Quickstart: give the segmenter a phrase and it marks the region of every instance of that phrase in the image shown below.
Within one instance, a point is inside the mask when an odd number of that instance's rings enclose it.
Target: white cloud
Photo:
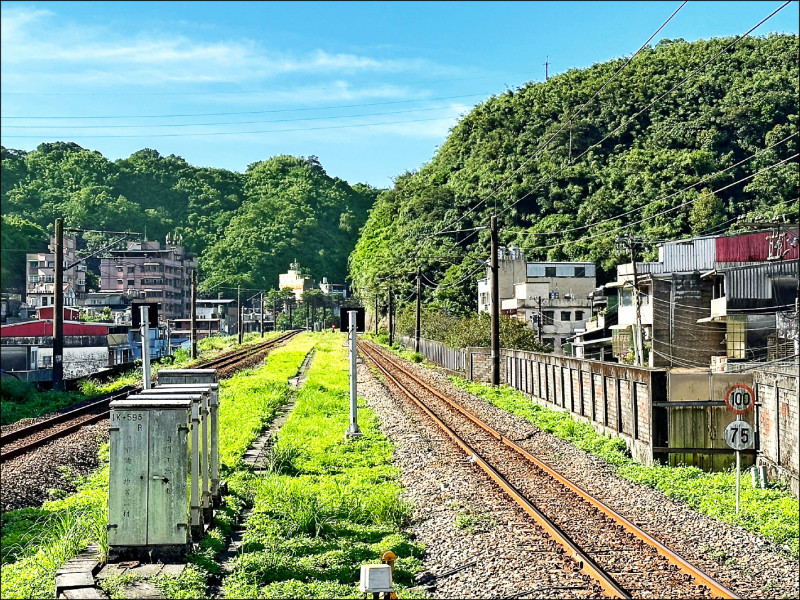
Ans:
[[[40,85],[67,84],[71,86],[100,84],[155,85],[167,83],[231,83],[263,81],[280,75],[297,74],[351,74],[367,72],[394,73],[425,70],[435,67],[428,61],[416,59],[380,59],[354,54],[332,53],[317,49],[304,54],[266,50],[254,41],[246,40],[207,42],[194,40],[174,33],[162,35],[143,33],[125,36],[101,27],[56,23],[55,15],[49,11],[12,7],[2,11],[2,61],[5,74],[20,82],[22,72],[35,76]]]

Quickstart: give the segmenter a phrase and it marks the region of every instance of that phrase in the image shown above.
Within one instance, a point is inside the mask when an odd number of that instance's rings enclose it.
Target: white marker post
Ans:
[[[141,325],[140,330],[142,342],[143,383],[144,389],[151,389],[150,362],[149,333],[149,306],[141,306],[140,311]]]
[[[346,437],[353,437],[363,435],[359,428],[357,418],[357,345],[357,333],[356,331],[357,311],[348,311],[349,358],[350,360],[350,425],[346,433]]]

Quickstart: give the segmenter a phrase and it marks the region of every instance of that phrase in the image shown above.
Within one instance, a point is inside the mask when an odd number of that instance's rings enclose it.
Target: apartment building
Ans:
[[[101,292],[138,292],[138,297],[150,302],[158,302],[159,319],[175,319],[188,316],[191,309],[191,271],[196,268],[197,263],[195,258],[191,257],[179,243],[170,243],[169,236],[164,248],[158,241],[129,242],[125,250],[112,251],[110,257],[103,258],[100,265],[101,277]]]
[[[36,309],[53,305],[55,293],[54,289],[55,275],[55,237],[51,237],[47,252],[26,254],[26,304],[30,307]],[[82,304],[86,294],[86,264],[80,264],[68,269],[65,268],[76,262],[77,241],[75,236],[63,235],[64,269],[63,276],[64,306],[72,306]]]

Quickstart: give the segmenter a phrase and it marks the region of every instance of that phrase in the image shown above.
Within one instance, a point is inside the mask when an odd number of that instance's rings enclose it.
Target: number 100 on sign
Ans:
[[[753,443],[753,429],[746,421],[734,421],[727,426],[725,430],[725,440],[728,446],[735,450],[744,450],[750,448]]]

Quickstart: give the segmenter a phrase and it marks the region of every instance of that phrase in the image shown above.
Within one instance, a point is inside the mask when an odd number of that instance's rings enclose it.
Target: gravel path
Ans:
[[[458,389],[440,372],[412,364],[416,372],[459,401],[511,439],[524,440],[520,445],[541,458],[665,544],[745,598],[797,598],[800,594],[797,562],[788,558],[773,544],[740,528],[715,521],[650,488],[616,477],[608,464],[512,415]],[[535,543],[524,536],[466,534],[455,526],[456,518],[462,523],[470,518],[458,515],[466,510],[492,515],[478,523],[504,522],[506,516],[494,513],[488,479],[483,476],[482,490],[477,492],[475,473],[458,450],[445,451],[444,436],[404,412],[404,402],[393,398],[365,367],[361,377],[364,398],[379,412],[384,432],[396,444],[396,461],[403,470],[407,497],[418,507],[413,531],[427,544],[427,570],[438,573],[451,569],[474,555],[480,563],[496,564],[496,571],[472,578],[473,567],[438,582],[436,596],[500,597],[544,586],[542,579],[525,576],[522,587],[504,583],[514,576],[512,562],[505,558],[509,553],[521,557],[520,548]],[[532,593],[530,597],[578,597],[586,591],[541,589]],[[547,571],[552,578],[560,567],[547,554],[537,553],[532,557],[526,553],[525,560],[539,561],[546,555]]]
[[[97,453],[100,446],[109,440],[109,421],[106,419],[63,438],[54,441],[31,452],[2,463],[0,467],[0,501],[2,505],[2,511],[31,507],[39,507],[45,501],[51,499],[49,490],[58,489],[74,493],[75,487],[70,480],[76,476],[86,476],[98,468],[99,464]]]

